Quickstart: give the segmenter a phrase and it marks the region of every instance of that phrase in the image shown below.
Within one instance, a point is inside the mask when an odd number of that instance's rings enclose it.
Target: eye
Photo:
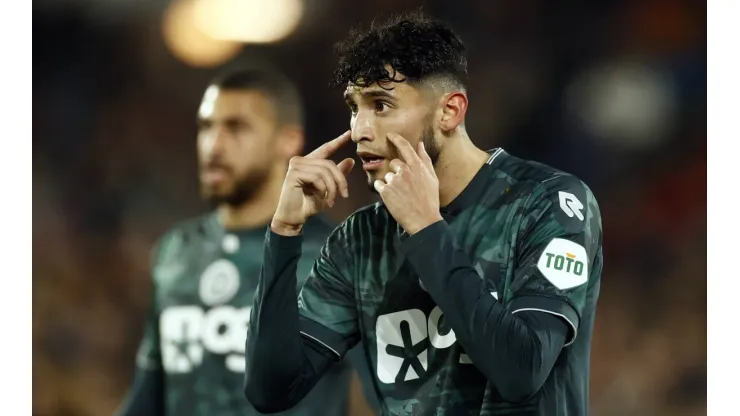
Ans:
[[[384,101],[380,100],[378,100],[374,102],[375,107],[375,111],[378,112],[382,112],[387,109],[389,108],[388,103]]]
[[[213,123],[209,120],[199,119],[197,121],[197,129],[199,132],[206,131],[210,129]]]
[[[228,120],[224,123],[225,127],[230,134],[238,134],[238,133],[248,129],[249,126],[244,122],[240,120]]]
[[[349,109],[352,114],[353,115],[357,114],[357,107],[356,105],[352,103],[348,103],[347,105]]]

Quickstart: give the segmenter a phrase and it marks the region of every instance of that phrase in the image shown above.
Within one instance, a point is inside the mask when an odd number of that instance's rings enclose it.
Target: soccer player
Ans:
[[[364,345],[384,415],[587,415],[588,407],[589,353],[602,267],[602,234],[599,208],[589,188],[572,175],[535,162],[520,159],[499,148],[487,152],[476,147],[465,130],[467,104],[465,47],[459,37],[444,25],[420,15],[401,16],[352,35],[338,46],[339,64],[334,80],[346,88],[344,95],[351,112],[350,130],[304,157],[292,158],[265,244],[264,261],[247,338],[246,396],[263,412],[279,411],[295,404],[356,343]],[[357,211],[332,232],[296,302],[293,293],[307,219],[349,192],[345,176],[354,163],[350,158],[335,164],[328,157],[352,139],[370,184],[383,201]],[[271,345],[280,344],[282,356],[275,356]]]
[[[216,207],[213,212],[183,223],[166,234],[154,250],[152,271],[154,298],[137,359],[137,370],[134,383],[119,413],[123,416],[222,416],[259,414],[246,401],[242,392],[245,367],[245,336],[262,260],[261,251],[265,231],[275,211],[289,159],[300,154],[303,145],[302,108],[297,90],[285,77],[271,70],[247,69],[230,73],[212,82],[205,92],[198,113],[197,145],[202,196]],[[317,387],[288,414],[293,415],[340,416],[348,413],[348,394],[351,372],[346,360],[330,371]],[[303,274],[307,274],[332,228],[321,219],[307,221],[304,230],[303,247],[304,255],[296,268]],[[283,348],[278,342],[269,346],[273,354],[281,357]],[[297,296],[298,288],[294,287],[293,297]]]

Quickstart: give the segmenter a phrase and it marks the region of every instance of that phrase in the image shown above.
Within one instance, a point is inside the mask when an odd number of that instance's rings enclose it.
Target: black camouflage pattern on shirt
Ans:
[[[541,164],[516,158],[499,149],[491,157],[461,196],[441,211],[489,292],[513,312],[524,309],[539,309],[564,317],[572,326],[569,342],[540,392],[523,404],[506,403],[464,352],[444,320],[444,315],[423,287],[401,250],[402,242],[407,236],[380,202],[357,211],[331,234],[302,291],[299,302],[302,319],[314,322],[312,335],[341,355],[359,341],[367,351],[367,364],[375,376],[374,383],[385,415],[587,415],[589,348],[601,273],[601,219],[598,204],[589,188],[575,177]],[[582,278],[584,283],[570,288],[559,289],[538,270],[538,260],[557,257],[560,268],[580,262],[581,278],[569,273],[564,279]],[[581,245],[586,253],[543,253],[552,240],[557,238]]]

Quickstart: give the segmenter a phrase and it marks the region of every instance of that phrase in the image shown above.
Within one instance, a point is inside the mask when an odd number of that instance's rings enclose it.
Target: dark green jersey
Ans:
[[[539,312],[559,317],[569,325],[568,337],[550,373],[535,394],[517,403],[507,402],[493,383],[480,370],[481,362],[497,352],[493,348],[479,347],[471,335],[466,345],[476,345],[475,350],[464,351],[454,331],[445,322],[443,311],[427,292],[417,271],[426,263],[434,264],[441,253],[437,241],[418,241],[427,237],[406,235],[381,203],[364,208],[352,215],[331,235],[299,297],[302,331],[340,355],[359,341],[365,347],[384,415],[587,415],[590,342],[602,267],[600,210],[589,188],[574,177],[541,164],[516,158],[501,149],[491,152],[491,157],[461,194],[450,205],[442,209],[444,231],[455,240],[448,250],[458,251],[464,267],[481,280],[479,299],[506,306],[506,313]],[[473,334],[497,323],[476,318],[464,323],[467,332]],[[403,245],[410,241],[432,248],[426,256]]]
[[[215,215],[208,215],[185,223],[166,234],[155,251],[153,268],[154,296],[153,309],[137,359],[138,366],[146,370],[161,369],[163,373],[164,414],[182,416],[217,416],[258,414],[244,399],[245,343],[254,294],[261,267],[264,228],[244,231],[227,232],[219,224]],[[346,414],[348,389],[351,374],[349,365],[343,362],[328,374],[300,404],[285,414],[302,416],[313,415],[330,416]],[[307,222],[303,249],[306,254],[297,266],[306,276],[332,228],[319,219]]]

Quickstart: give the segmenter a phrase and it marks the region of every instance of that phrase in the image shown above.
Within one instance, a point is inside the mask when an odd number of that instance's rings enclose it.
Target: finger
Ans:
[[[387,136],[389,140],[393,143],[398,150],[400,157],[401,155],[402,160],[409,164],[419,161],[419,157],[414,149],[406,139],[399,135],[395,133],[388,133]]]
[[[321,177],[317,174],[310,174],[306,175],[302,175],[301,182],[305,193],[316,196],[324,200],[328,192],[327,191],[327,187],[325,183]]]
[[[338,186],[334,178],[334,175],[330,168],[320,166],[321,172],[321,176],[323,180],[326,184],[327,189],[327,193],[325,199],[330,207],[333,207],[337,194],[338,190]]]
[[[346,177],[353,168],[355,164],[355,160],[348,158],[340,162],[337,166],[338,170],[342,173],[343,180],[345,178],[344,187],[342,190],[342,194],[345,198],[349,197],[348,185],[346,181]]]
[[[383,181],[379,180],[375,180],[373,184],[374,188],[378,193],[382,195],[384,191],[386,186],[387,186]]]
[[[428,168],[433,170],[434,168],[431,158],[426,151],[423,141],[420,141],[420,142],[418,146],[418,154],[422,162]]]
[[[386,184],[391,184],[392,181],[395,174],[391,172],[388,172],[384,177]]]
[[[337,191],[337,186],[330,169],[323,165],[309,164],[304,164],[299,168],[301,177],[308,183],[325,193],[320,196],[331,206],[333,206]]]
[[[390,163],[390,170],[396,174],[400,174],[404,168],[408,166],[402,161],[398,159],[393,159]]]
[[[350,171],[351,171],[355,164],[355,160],[351,158],[347,158],[340,162],[337,166],[344,176],[348,175]]]
[[[340,148],[345,144],[349,142],[351,137],[351,131],[348,130],[341,135],[334,139],[330,141],[325,143],[310,153],[306,156],[307,158],[320,159],[327,159]]]
[[[345,199],[348,195],[348,184],[345,175],[333,161],[329,160],[313,160],[317,163],[326,168],[332,176],[337,188],[337,190]]]

